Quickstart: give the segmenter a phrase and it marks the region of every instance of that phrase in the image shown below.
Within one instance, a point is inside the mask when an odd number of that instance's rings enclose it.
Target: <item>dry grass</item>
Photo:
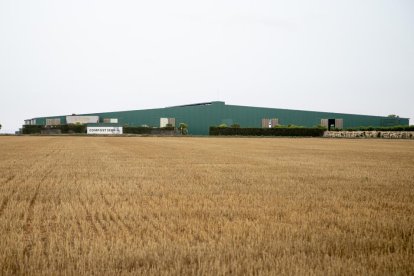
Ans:
[[[210,274],[214,275],[233,274],[414,274],[414,141],[301,139],[163,138],[39,137],[0,137],[0,274]]]

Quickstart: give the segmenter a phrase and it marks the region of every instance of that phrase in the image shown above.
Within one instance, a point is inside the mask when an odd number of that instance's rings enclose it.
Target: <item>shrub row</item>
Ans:
[[[72,133],[87,133],[87,125],[70,124],[68,125],[45,126],[39,125],[24,125],[22,130],[23,134],[39,134],[46,130],[60,130],[63,134]],[[144,127],[140,127],[124,126],[122,131],[126,134],[161,134],[164,132],[170,132],[175,130],[175,127],[156,128]]]
[[[44,129],[44,126],[36,125],[23,125],[22,133],[25,134],[40,134],[42,129]]]
[[[23,134],[39,134],[43,132],[41,131],[48,130],[60,130],[62,134],[63,133],[86,133],[86,125],[80,125],[71,124],[67,125],[60,125],[52,126],[32,125],[24,125],[22,131]]]
[[[321,128],[264,128],[232,128],[214,127],[210,127],[209,132],[210,135],[215,136],[221,135],[226,136],[232,136],[236,135],[241,136],[288,136],[309,137],[319,137],[323,136],[325,129]]]
[[[151,128],[147,127],[140,127],[124,126],[123,129],[123,133],[128,134],[150,134],[151,132]]]
[[[148,127],[144,127],[124,126],[123,129],[123,133],[126,134],[150,134],[166,132],[170,132],[175,130],[175,128],[173,127],[155,128]]]
[[[87,126],[85,125],[70,124],[68,125],[61,125],[60,128],[62,132],[63,133],[86,133],[87,131]]]

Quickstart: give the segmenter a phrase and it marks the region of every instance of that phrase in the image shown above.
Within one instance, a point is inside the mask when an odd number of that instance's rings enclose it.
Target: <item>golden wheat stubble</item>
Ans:
[[[137,274],[304,274],[413,274],[414,220],[414,143],[410,141],[309,139],[156,138],[70,137],[0,137],[0,262],[2,274]]]

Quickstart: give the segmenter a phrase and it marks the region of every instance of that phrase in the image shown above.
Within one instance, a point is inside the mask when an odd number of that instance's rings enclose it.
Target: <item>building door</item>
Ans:
[[[329,130],[338,129],[342,129],[343,127],[343,119],[336,119],[330,118],[332,119],[321,119],[321,125],[325,127]]]
[[[279,122],[278,118],[269,119],[265,118],[263,118],[262,121],[262,128],[271,128],[279,125]]]
[[[339,129],[343,129],[343,119],[335,119],[335,128]]]
[[[328,130],[332,130],[335,129],[335,119],[328,119]]]

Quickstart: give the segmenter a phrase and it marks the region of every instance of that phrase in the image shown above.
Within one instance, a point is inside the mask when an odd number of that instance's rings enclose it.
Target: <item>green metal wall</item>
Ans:
[[[236,123],[243,127],[261,127],[262,118],[279,118],[279,124],[286,125],[290,124],[311,127],[321,124],[321,119],[343,119],[343,128],[353,128],[363,126],[369,126],[378,127],[382,126],[405,125],[409,125],[409,119],[405,118],[390,118],[378,116],[372,116],[321,112],[279,109],[254,107],[227,105],[223,102],[212,102],[206,104],[171,107],[156,109],[113,112],[85,114],[76,114],[79,115],[96,115],[100,117],[100,123],[105,118],[118,118],[118,125],[140,126],[145,125],[159,127],[160,122],[160,118],[175,118],[177,127],[182,122],[188,124],[190,134],[197,135],[208,135],[209,127],[225,123],[229,125]],[[47,118],[60,118],[62,124],[66,124],[66,116],[53,116],[36,118],[36,124],[44,125]]]

